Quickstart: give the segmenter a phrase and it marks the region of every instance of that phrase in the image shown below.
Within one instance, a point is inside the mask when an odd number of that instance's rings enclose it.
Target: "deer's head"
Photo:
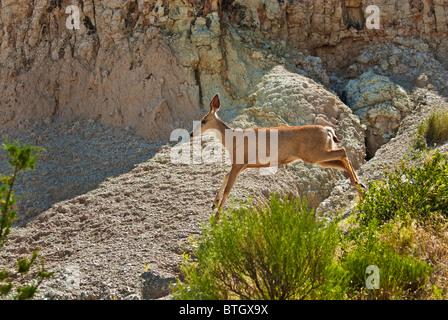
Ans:
[[[212,100],[210,104],[210,109],[208,113],[201,119],[200,128],[200,133],[201,135],[205,133],[206,131],[214,129],[214,130],[218,130],[219,126],[222,121],[220,119],[217,114],[218,109],[219,111],[220,103],[219,96],[217,93]],[[192,137],[194,132],[199,132],[199,128],[195,128],[190,134],[191,138]]]

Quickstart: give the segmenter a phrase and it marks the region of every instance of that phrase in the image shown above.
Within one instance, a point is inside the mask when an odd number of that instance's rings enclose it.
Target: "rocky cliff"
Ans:
[[[150,139],[166,139],[173,128],[189,126],[215,92],[221,93],[229,105],[251,105],[250,95],[254,92],[262,76],[279,63],[308,72],[309,76],[327,86],[336,89],[338,81],[331,81],[326,73],[339,76],[338,80],[359,75],[376,63],[362,52],[376,42],[397,44],[397,39],[410,38],[419,40],[437,61],[446,66],[447,62],[448,3],[439,0],[425,1],[412,0],[370,1],[355,0],[335,1],[212,0],[202,1],[123,0],[103,1],[81,0],[77,1],[57,0],[2,0],[1,4],[0,23],[0,124],[5,125],[20,125],[25,119],[40,118],[49,122],[56,117],[70,120],[80,117],[93,119],[102,123],[135,129],[138,134]],[[404,76],[410,67],[392,59],[386,52],[379,64],[382,71]],[[370,5],[377,5],[379,17],[375,19],[366,9]],[[370,28],[369,24],[378,23],[378,28]]]

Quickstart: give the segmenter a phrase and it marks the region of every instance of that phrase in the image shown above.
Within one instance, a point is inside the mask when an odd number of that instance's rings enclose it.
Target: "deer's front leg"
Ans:
[[[223,196],[218,208],[218,210],[215,215],[215,221],[219,220],[220,212],[220,211],[226,200],[240,172],[246,168],[246,165],[232,165],[231,171],[229,173],[227,179],[227,183],[225,187]]]
[[[213,202],[212,209],[214,209],[219,203],[219,201],[221,197],[225,187],[227,184],[229,178],[230,172],[226,174],[223,180],[223,182],[219,190],[218,191],[216,196]]]

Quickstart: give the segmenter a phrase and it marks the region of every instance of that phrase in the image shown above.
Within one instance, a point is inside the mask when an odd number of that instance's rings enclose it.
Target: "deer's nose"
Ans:
[[[201,135],[201,126],[200,124],[198,125],[193,127],[193,129],[190,133],[190,137],[193,138],[194,136],[198,136]]]

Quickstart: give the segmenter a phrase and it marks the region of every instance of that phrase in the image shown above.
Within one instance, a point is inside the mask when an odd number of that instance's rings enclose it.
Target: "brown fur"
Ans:
[[[231,133],[233,135],[245,135],[255,137],[256,149],[258,152],[259,143],[265,143],[266,147],[266,155],[270,155],[270,142],[271,130],[277,130],[278,136],[278,160],[277,165],[282,165],[290,163],[294,161],[301,160],[308,163],[317,164],[323,167],[336,168],[347,172],[352,185],[357,187],[361,184],[358,177],[355,172],[344,148],[336,148],[334,144],[341,142],[337,137],[332,127],[317,125],[295,126],[286,126],[263,128],[259,127],[245,130],[235,130],[230,128],[218,117],[217,112],[220,106],[219,96],[217,94],[210,103],[210,111],[201,119],[201,135],[212,128],[220,133],[221,141],[228,151],[231,156],[232,167],[230,172],[225,177],[223,183],[216,196],[213,207],[219,204],[215,218],[219,220],[219,213],[232,188],[239,173],[247,168],[252,168],[269,167],[270,163],[263,164],[256,152],[256,160],[250,157],[248,138],[244,138],[244,147],[234,142],[229,145],[226,140],[226,135]],[[244,151],[244,161],[241,163],[237,163],[237,147]],[[259,132],[266,129],[266,139],[259,141]],[[362,191],[358,189],[359,194],[362,200]],[[221,202],[219,202],[222,194]]]

